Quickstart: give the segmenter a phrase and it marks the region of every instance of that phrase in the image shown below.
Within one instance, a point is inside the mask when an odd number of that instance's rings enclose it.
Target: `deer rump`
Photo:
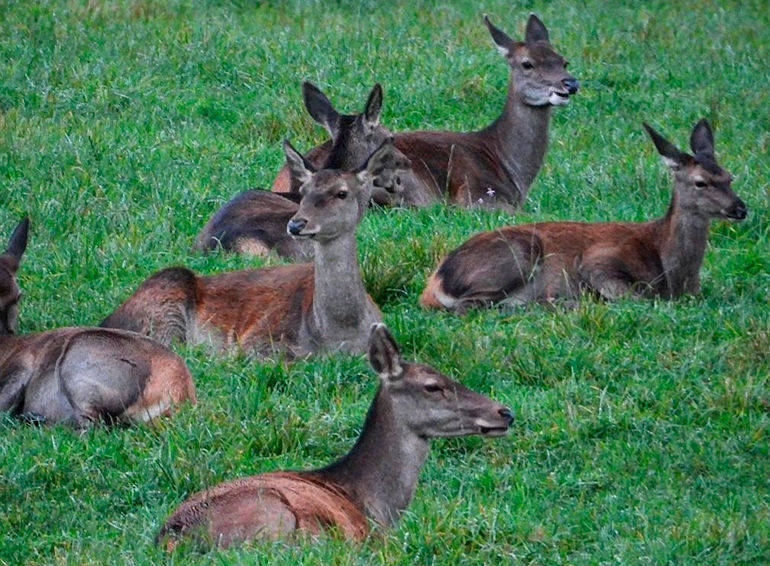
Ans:
[[[86,425],[93,421],[120,422],[147,421],[170,411],[174,405],[188,399],[195,403],[195,390],[187,367],[179,357],[151,340],[131,333],[104,329],[68,328],[22,338],[18,351],[8,357],[3,373],[7,376],[3,397],[14,397],[6,408],[12,412],[48,422],[71,421],[78,425]]]
[[[369,523],[363,511],[354,504],[341,488],[315,477],[310,473],[276,472],[235,480],[198,493],[181,505],[167,521],[156,538],[156,542],[165,544],[167,550],[174,549],[182,538],[189,535],[223,548],[253,539],[277,540],[297,532],[316,536],[327,528],[336,529],[346,538],[362,541],[369,533]]]

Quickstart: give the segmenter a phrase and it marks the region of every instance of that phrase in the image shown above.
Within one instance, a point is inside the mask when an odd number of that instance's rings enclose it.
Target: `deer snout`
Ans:
[[[744,220],[747,216],[748,210],[745,204],[742,200],[738,199],[737,200],[732,209],[729,213],[729,216],[737,220]]]
[[[513,423],[514,419],[514,417],[510,410],[506,407],[502,407],[498,412],[503,419],[507,420],[509,426]]]
[[[307,220],[301,219],[292,218],[287,225],[287,232],[291,235],[300,235],[302,231],[307,225]]]
[[[579,83],[573,76],[568,78],[564,78],[562,82],[564,86],[567,90],[570,95],[577,93],[579,89]]]

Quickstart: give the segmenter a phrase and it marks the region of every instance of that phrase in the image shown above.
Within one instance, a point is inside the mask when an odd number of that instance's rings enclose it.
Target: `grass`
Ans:
[[[621,563],[733,564],[770,562],[770,387],[770,230],[768,221],[770,12],[766,1],[543,2],[498,0],[479,2],[160,2],[155,0],[1,2],[0,15],[0,231],[9,234],[22,214],[32,215],[33,233],[22,272],[22,332],[97,323],[154,270],[179,263],[206,273],[276,262],[190,252],[195,235],[214,211],[238,192],[255,186],[268,187],[282,163],[281,138],[305,150],[325,138],[302,109],[299,84],[305,78],[320,85],[340,109],[358,110],[376,80],[385,86],[384,123],[393,129],[477,129],[494,119],[504,99],[508,73],[480,20],[481,9],[517,38],[530,11],[538,12],[584,87],[568,107],[554,110],[550,152],[523,211],[518,215],[441,208],[372,212],[359,230],[365,280],[408,357],[428,363],[512,407],[518,419],[509,437],[495,442],[472,438],[436,442],[413,503],[398,528],[357,547],[326,536],[313,545],[268,544],[208,554],[185,549],[167,557],[151,543],[163,519],[189,494],[217,482],[262,471],[319,466],[333,459],[353,444],[377,381],[362,358],[334,356],[284,366],[237,355],[215,357],[203,349],[179,347],[197,382],[200,404],[154,426],[77,433],[62,427],[33,427],[0,417],[0,564],[204,563],[341,564]],[[475,312],[464,318],[421,311],[415,303],[427,275],[443,254],[479,230],[514,222],[541,220],[644,220],[664,213],[672,183],[640,125],[646,119],[682,147],[695,120],[705,116],[715,125],[719,161],[737,177],[734,187],[752,211],[745,223],[713,225],[700,296],[675,301],[586,303],[575,311],[534,307],[513,312]]]

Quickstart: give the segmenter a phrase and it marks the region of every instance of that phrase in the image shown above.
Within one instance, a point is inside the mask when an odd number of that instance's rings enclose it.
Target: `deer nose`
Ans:
[[[571,77],[563,80],[563,84],[567,90],[570,95],[575,94],[579,89],[579,82],[575,78]]]
[[[746,219],[748,211],[746,205],[739,199],[734,207],[733,214],[735,219],[741,220]]]
[[[498,412],[500,416],[507,420],[508,426],[512,423],[514,419],[513,415],[509,409],[505,407],[501,408]]]
[[[289,234],[294,235],[299,235],[306,226],[308,221],[304,219],[291,219],[287,225],[287,230]]]

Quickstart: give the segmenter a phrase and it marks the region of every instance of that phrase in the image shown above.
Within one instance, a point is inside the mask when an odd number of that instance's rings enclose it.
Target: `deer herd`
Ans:
[[[502,114],[490,126],[474,132],[425,131],[393,133],[381,123],[383,88],[375,84],[360,114],[340,114],[321,90],[306,81],[302,86],[305,107],[312,118],[327,130],[331,140],[302,154],[285,141],[286,163],[269,191],[253,190],[240,194],[220,209],[197,236],[195,249],[262,256],[273,253],[298,263],[202,276],[184,267],[170,267],[151,276],[97,327],[63,328],[30,335],[15,335],[21,291],[17,280],[31,225],[27,218],[14,229],[0,262],[0,410],[28,421],[69,424],[76,427],[148,421],[196,401],[195,385],[184,361],[168,348],[176,342],[209,343],[216,350],[244,350],[258,357],[280,355],[290,359],[334,352],[365,353],[381,381],[357,441],[349,453],[320,470],[272,472],[220,484],[190,497],[167,519],[156,541],[171,550],[187,537],[220,547],[258,539],[274,540],[298,533],[315,535],[330,527],[351,540],[365,540],[372,526],[393,526],[410,502],[432,438],[474,435],[494,437],[506,434],[514,418],[506,407],[461,385],[428,365],[404,361],[377,305],[367,293],[358,265],[357,228],[372,206],[424,207],[440,203],[514,211],[523,204],[546,155],[551,107],[567,104],[580,86],[552,45],[545,25],[533,14],[528,20],[523,42],[514,40],[484,16],[491,39],[509,66],[509,87]],[[670,299],[700,291],[700,273],[711,219],[745,219],[748,209],[731,189],[731,175],[717,163],[710,123],[701,119],[691,132],[689,153],[678,148],[645,122],[644,127],[673,176],[673,191],[666,215],[648,222],[552,222],[507,226],[475,235],[443,259],[429,278],[419,301],[423,307],[465,313],[468,309],[553,301],[576,302],[591,294],[603,300],[656,296]]]

